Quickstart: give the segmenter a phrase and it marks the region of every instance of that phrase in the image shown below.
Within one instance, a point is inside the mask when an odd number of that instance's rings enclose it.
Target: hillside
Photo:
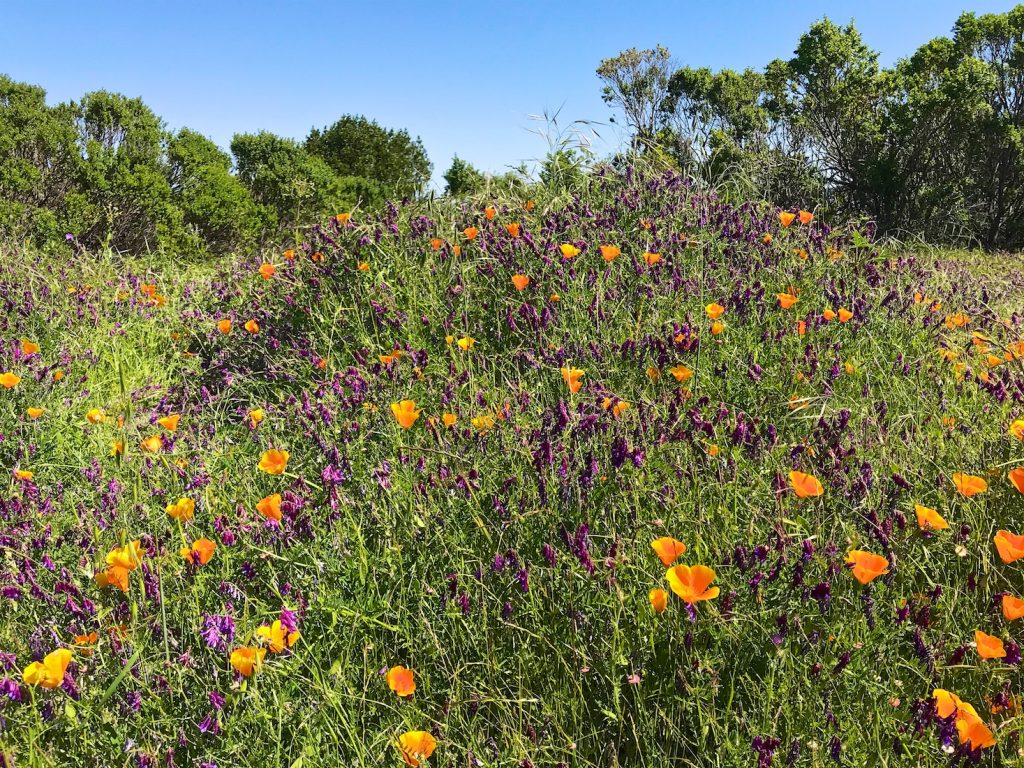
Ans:
[[[573,194],[532,190],[532,198],[390,205],[374,218],[357,211],[323,224],[295,251],[188,265],[170,254],[49,256],[12,246],[0,253],[0,465],[4,469],[0,628],[3,748],[6,765],[243,766],[402,765],[497,766],[947,765],[954,754],[995,765],[1019,754],[1019,621],[1024,605],[1024,468],[1024,278],[1017,259],[878,246],[867,233],[759,204],[732,205],[675,177],[606,170]]]

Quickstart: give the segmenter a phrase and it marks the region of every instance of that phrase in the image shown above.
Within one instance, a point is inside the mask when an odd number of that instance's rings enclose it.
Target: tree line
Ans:
[[[621,111],[632,136],[632,149],[734,195],[765,198],[785,207],[818,205],[835,215],[872,218],[882,233],[898,237],[919,236],[932,242],[974,244],[991,249],[1021,249],[1024,240],[1024,4],[1002,14],[961,14],[949,36],[932,40],[887,69],[852,24],[841,26],[826,19],[816,23],[801,37],[791,58],[740,71],[675,66],[667,49],[628,50],[601,62],[597,70],[606,102]]]
[[[362,116],[345,115],[331,126],[314,130],[301,142],[264,132],[234,135],[228,154],[209,139],[187,127],[172,133],[142,100],[104,91],[90,92],[77,101],[48,106],[44,89],[0,75],[0,239],[32,242],[42,248],[65,247],[69,237],[85,248],[108,247],[123,251],[162,249],[187,257],[221,253],[288,238],[298,227],[360,205],[372,207],[389,198],[414,196],[423,193],[431,175],[431,163],[421,141],[404,130],[387,129]]]

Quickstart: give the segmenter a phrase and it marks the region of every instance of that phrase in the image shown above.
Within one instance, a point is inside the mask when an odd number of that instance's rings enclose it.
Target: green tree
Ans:
[[[404,196],[415,196],[422,193],[430,178],[432,167],[420,138],[412,139],[407,131],[386,129],[375,122],[361,116],[345,115],[332,125],[321,130],[314,129],[306,139],[305,148],[311,154],[325,161],[338,176],[361,177],[377,182],[390,194]]]
[[[653,49],[639,50],[631,48],[614,57],[602,60],[597,69],[597,75],[603,84],[602,97],[605,102],[621,110],[633,134],[635,146],[639,148],[652,145],[662,124],[665,101],[669,94],[669,82],[672,72],[671,55],[665,47],[659,46]]]
[[[469,163],[455,155],[451,165],[443,177],[446,183],[446,194],[457,196],[468,195],[478,193],[485,187],[486,181],[484,175]]]
[[[274,220],[267,210],[259,207],[240,179],[231,174],[231,157],[204,136],[188,129],[183,129],[167,141],[166,156],[166,171],[175,204],[181,210],[191,249],[197,252],[224,253],[258,241]]]

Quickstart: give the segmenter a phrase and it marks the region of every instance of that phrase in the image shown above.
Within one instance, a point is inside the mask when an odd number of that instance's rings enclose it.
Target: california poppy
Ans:
[[[847,564],[851,566],[851,570],[855,578],[864,586],[879,576],[888,573],[889,561],[884,557],[865,551],[851,550],[846,559]]]
[[[166,505],[166,511],[171,518],[184,522],[192,519],[194,515],[195,503],[192,499],[182,497],[177,502]]]
[[[679,557],[686,552],[686,544],[672,537],[661,537],[651,541],[651,546],[654,551],[664,566],[669,567]]]
[[[105,414],[101,409],[93,408],[86,412],[86,420],[92,424],[101,424],[105,419]]]
[[[854,316],[852,312],[846,309],[841,307],[838,311],[838,318],[841,323],[847,323]]]
[[[281,653],[284,649],[293,647],[300,637],[298,630],[289,632],[282,624],[280,620],[276,620],[270,625],[266,625],[259,627],[256,631],[256,635],[268,643],[269,650],[273,653]]]
[[[710,329],[713,336],[717,336],[724,332],[726,326],[721,322],[716,320],[712,324]]]
[[[399,737],[397,746],[402,757],[406,764],[415,768],[432,755],[436,748],[436,740],[428,731],[408,731]]]
[[[1024,556],[1024,536],[1012,533],[1005,530],[999,530],[995,535],[993,540],[1002,561],[1007,564],[1012,563]]]
[[[351,213],[347,212],[343,212],[336,215],[335,220],[340,224],[346,224],[350,221],[351,217]]]
[[[230,662],[232,667],[244,677],[248,677],[260,669],[266,654],[266,650],[262,648],[244,647],[232,650],[230,657]]]
[[[34,420],[39,418],[45,413],[45,409],[40,407],[30,407],[26,409],[26,413],[30,418]]]
[[[431,246],[434,251],[438,251],[443,244],[443,240],[439,238],[433,238],[430,242]]]
[[[559,249],[564,259],[570,260],[579,255],[580,249],[570,243],[564,243],[559,246]]]
[[[719,587],[709,587],[710,583],[715,579],[716,575],[713,569],[703,565],[697,565],[692,567],[685,565],[677,565],[667,570],[666,577],[673,592],[687,604],[692,605],[698,602],[717,598],[720,592]]]
[[[1010,425],[1007,433],[1019,440],[1024,441],[1024,419],[1015,419]]]
[[[269,449],[263,453],[257,467],[267,474],[276,475],[281,475],[285,470],[290,455],[287,450]]]
[[[460,349],[464,351],[468,351],[472,349],[476,342],[474,338],[469,336],[465,336],[457,340],[457,345]]]
[[[273,277],[276,272],[276,268],[273,264],[265,263],[259,267],[259,272],[264,280],[268,280]]]
[[[216,548],[216,543],[204,537],[194,541],[190,547],[184,547],[179,550],[179,553],[185,560],[194,565],[206,565],[212,557]]]
[[[999,638],[985,633],[980,630],[975,630],[975,643],[979,656],[983,659],[993,659],[1004,658],[1007,654],[1003,641]]]
[[[1008,472],[1007,477],[1019,493],[1024,493],[1024,467],[1018,467]]]
[[[26,338],[22,338],[20,341],[22,355],[29,356],[40,353],[40,349],[39,345]]]
[[[836,313],[830,308],[826,308],[824,311],[822,316],[825,321],[830,321],[836,318]]]
[[[643,255],[643,260],[648,266],[652,266],[660,262],[662,258],[660,254],[651,252],[645,252]]]
[[[726,309],[721,305],[717,303],[711,303],[705,306],[705,311],[708,317],[713,320],[717,320],[722,317]]]
[[[786,293],[778,293],[777,296],[778,302],[780,307],[785,310],[790,308],[799,301],[798,297],[792,294]]]
[[[814,217],[814,213],[804,210],[800,210],[798,214],[801,225],[805,225],[810,224]]]
[[[530,279],[527,275],[516,274],[512,276],[512,282],[517,291],[522,291],[529,285]]]
[[[915,511],[919,527],[922,531],[933,530],[944,530],[949,528],[949,524],[935,509],[926,507],[921,505],[915,505]]]
[[[668,593],[663,589],[659,588],[655,588],[650,590],[648,597],[650,603],[654,611],[658,614],[662,613],[667,609]]]
[[[478,233],[478,228],[471,226],[470,227],[466,227],[463,231],[464,236],[471,241],[475,239]]]
[[[447,427],[451,427],[457,422],[458,418],[456,414],[446,412],[442,416],[442,420],[443,424]]]
[[[411,696],[416,689],[416,684],[413,670],[407,668],[399,665],[391,668],[388,672],[386,677],[389,688],[398,696],[403,698]]]
[[[953,474],[952,479],[955,486],[960,493],[967,498],[985,492],[988,487],[987,482],[981,477],[959,472]]]
[[[42,662],[34,661],[23,669],[22,678],[26,685],[33,686],[39,686],[46,689],[56,689],[62,685],[68,667],[72,659],[72,652],[65,648],[60,648],[46,655]]]
[[[506,225],[506,230],[511,238],[518,238],[520,235],[520,225],[517,223],[510,223]]]
[[[249,411],[248,415],[251,426],[256,427],[264,420],[265,414],[263,410],[257,408]]]
[[[255,335],[259,333],[260,329],[258,322],[253,319],[249,319],[244,325],[245,330],[250,334]]]
[[[617,246],[611,245],[601,245],[599,250],[604,261],[611,262],[621,254],[621,250]]]
[[[180,418],[180,414],[173,414],[158,419],[157,423],[166,430],[173,433],[176,431]]]
[[[585,375],[585,371],[580,369],[568,367],[562,367],[560,370],[563,378],[572,393],[576,393],[581,389],[582,385],[581,379]]]
[[[796,218],[796,214],[789,212],[784,211],[779,213],[779,219],[781,223],[784,228],[788,228],[793,222]]]
[[[395,419],[402,428],[408,430],[413,426],[420,416],[421,410],[416,407],[416,401],[407,399],[396,403],[391,403],[391,410]]]
[[[1001,599],[1002,612],[1006,621],[1013,621],[1024,617],[1024,600],[1009,594],[1004,594]]]
[[[693,370],[684,365],[679,364],[669,369],[669,373],[675,378],[677,382],[684,382],[693,377]]]
[[[163,448],[163,441],[161,435],[152,435],[141,441],[140,446],[143,451],[147,453],[157,453]]]
[[[14,477],[19,480],[25,481],[29,481],[33,479],[34,475],[33,471],[18,469],[17,468],[13,470]]]
[[[822,484],[814,475],[793,470],[789,474],[789,484],[798,498],[816,497],[823,495],[824,491]]]
[[[487,206],[484,210],[485,217],[488,221],[493,220],[496,214],[496,208],[492,206]]]
[[[229,334],[232,328],[232,321],[229,319],[221,319],[217,324],[218,331],[223,335]]]
[[[281,506],[282,502],[282,498],[281,494],[272,494],[264,498],[256,504],[257,511],[267,519],[275,521],[280,521],[282,517]]]

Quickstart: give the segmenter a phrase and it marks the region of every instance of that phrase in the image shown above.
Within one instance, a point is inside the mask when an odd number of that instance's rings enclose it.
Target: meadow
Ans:
[[[378,215],[350,210],[308,231],[300,248],[189,263],[167,253],[125,255],[75,246],[53,255],[9,244],[0,253],[0,553],[0,764],[8,766],[573,766],[938,766],[963,761],[1008,765],[1020,761],[1020,619],[1024,614],[1024,428],[1024,274],[1017,259],[874,242],[873,231],[763,204],[730,201],[672,175],[610,168],[590,174],[575,191],[388,204]]]

